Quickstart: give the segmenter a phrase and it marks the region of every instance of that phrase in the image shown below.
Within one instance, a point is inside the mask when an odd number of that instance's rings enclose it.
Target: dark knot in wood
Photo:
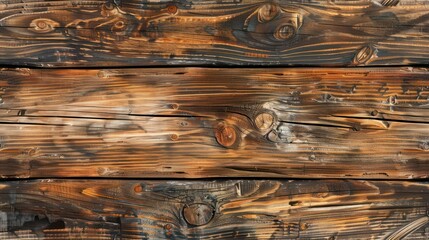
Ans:
[[[285,40],[289,41],[295,38],[302,24],[303,20],[302,21],[303,16],[294,8],[285,8],[275,3],[264,3],[247,17],[243,24],[243,29],[247,32],[243,35],[242,33],[236,33],[237,37],[244,42],[253,43],[253,41],[259,42],[261,44],[268,44],[267,46],[272,47],[273,43],[275,45],[281,46]]]
[[[112,28],[112,31],[121,31],[125,29],[126,25],[124,21],[121,20],[116,22],[115,23]]]
[[[286,24],[284,25],[280,25],[276,30],[274,34],[274,37],[278,40],[286,40],[291,38],[295,36],[296,32],[296,30],[294,26],[290,24]]]
[[[176,14],[178,11],[178,7],[175,5],[171,5],[167,6],[167,12],[170,14]]]
[[[218,143],[224,147],[229,148],[230,148],[236,145],[237,139],[237,133],[234,127],[233,126],[229,126],[224,123],[222,123],[218,125],[218,126],[215,130],[215,136]]]
[[[171,108],[175,110],[179,109],[179,105],[176,103],[174,103],[170,105]]]
[[[107,17],[116,15],[120,12],[115,4],[108,3],[101,5],[101,14],[103,17]]]
[[[207,204],[201,203],[196,203],[189,205],[185,205],[183,209],[183,214],[185,221],[189,224],[193,226],[201,226],[206,224],[210,222],[214,216],[214,212],[215,212],[213,207]]]
[[[353,64],[357,65],[369,63],[370,62],[372,58],[376,56],[377,50],[374,46],[369,45],[360,49],[356,54],[353,60]]]

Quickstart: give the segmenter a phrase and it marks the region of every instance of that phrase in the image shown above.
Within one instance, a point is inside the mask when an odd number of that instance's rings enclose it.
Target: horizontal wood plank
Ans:
[[[258,0],[208,0],[186,1],[96,0],[92,1],[80,0],[57,1],[53,0],[1,0],[0,5],[0,64],[49,67],[66,66],[132,66],[155,65],[208,65],[215,64],[238,65],[316,65],[333,66],[429,64],[429,23],[429,3],[425,0],[358,0],[354,1],[300,0],[269,2]]]
[[[428,183],[408,182],[317,180],[286,181],[264,180],[188,181],[89,180],[44,180],[7,181],[0,184],[0,239],[103,239],[324,239],[328,240],[353,239],[404,239],[423,240],[429,237],[428,215],[429,187]]]
[[[399,68],[323,69],[227,69],[203,68],[107,69],[103,70],[29,69],[21,68],[0,70],[0,176],[4,178],[51,177],[140,177],[165,178],[250,177],[397,179],[427,178],[429,171],[429,75],[427,69]]]

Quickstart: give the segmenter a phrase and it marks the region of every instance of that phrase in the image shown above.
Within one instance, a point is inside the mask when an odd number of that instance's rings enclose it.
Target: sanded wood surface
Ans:
[[[200,65],[219,64],[242,65],[328,65],[332,66],[429,64],[429,53],[429,2],[425,0],[335,0],[298,0],[270,2],[259,0],[210,0],[182,1],[102,0],[68,0],[64,1],[48,0],[1,0],[0,5],[0,64],[15,65],[26,65],[46,67],[65,66],[132,66],[155,65]]]
[[[1,103],[0,108],[0,176],[4,178],[49,177],[124,177],[177,178],[234,177],[261,177],[399,179],[427,178],[429,170],[429,75],[426,69],[408,68],[324,69],[238,69],[182,68],[79,70],[29,69],[1,69],[0,74]]]
[[[13,239],[218,239],[323,239],[328,240],[351,239],[404,239],[423,240],[429,237],[429,218],[428,213],[429,187],[427,183],[408,182],[316,180],[298,181],[250,180],[208,181],[191,181],[79,180],[40,180],[36,181],[21,180],[0,183],[0,238]]]

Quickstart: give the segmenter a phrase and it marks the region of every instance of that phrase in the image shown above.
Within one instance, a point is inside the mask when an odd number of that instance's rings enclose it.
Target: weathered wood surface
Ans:
[[[36,181],[21,180],[0,183],[0,238],[13,239],[206,239],[323,239],[327,240],[356,239],[429,239],[429,218],[428,214],[429,188],[428,183],[406,182],[364,181],[276,181],[272,180],[260,181],[250,180],[216,181],[189,181],[81,180],[40,180]]]
[[[358,0],[354,1],[300,0],[269,2],[258,0],[206,0],[186,1],[96,0],[92,1],[80,0],[66,1],[42,0],[1,0],[0,5],[0,64],[41,66],[45,67],[64,66],[119,66],[213,64],[264,65],[388,65],[429,64],[429,2],[425,0]]]
[[[326,69],[222,69],[196,68],[78,70],[28,69],[1,69],[0,76],[1,101],[0,110],[0,177],[152,177],[156,178],[261,177],[393,179],[427,178],[429,171],[429,74],[426,69],[400,68]]]

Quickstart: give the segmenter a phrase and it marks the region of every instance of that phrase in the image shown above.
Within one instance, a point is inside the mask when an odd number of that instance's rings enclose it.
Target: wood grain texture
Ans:
[[[429,53],[429,3],[425,0],[358,0],[354,1],[300,0],[269,2],[258,0],[204,0],[190,1],[96,0],[92,1],[80,0],[61,1],[51,0],[40,1],[30,0],[1,0],[0,5],[0,64],[49,67],[64,66],[115,66],[227,64],[232,65],[316,65],[332,66],[429,64]]]
[[[4,178],[49,177],[141,177],[164,178],[255,177],[399,179],[427,178],[429,171],[429,76],[427,69],[399,68],[326,69],[232,69],[198,68],[77,70],[31,69],[20,68],[0,70],[0,176]]]
[[[0,186],[0,238],[5,239],[175,239],[322,239],[329,240],[352,239],[404,239],[423,240],[429,237],[428,213],[429,187],[427,183],[408,182],[362,181],[315,181],[236,180],[222,181],[180,181],[90,180],[47,180],[27,181],[27,180],[3,182]],[[198,225],[189,224],[195,222],[191,218],[198,219]]]

